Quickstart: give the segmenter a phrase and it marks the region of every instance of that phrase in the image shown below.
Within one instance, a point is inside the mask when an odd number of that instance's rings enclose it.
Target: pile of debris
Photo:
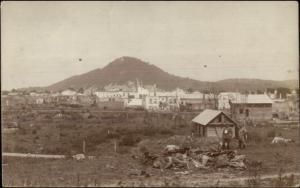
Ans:
[[[274,137],[274,138],[271,143],[272,144],[283,144],[294,143],[296,142],[292,139],[288,139],[278,136]]]
[[[180,147],[176,145],[167,145],[164,149],[162,153],[158,154],[152,154],[148,151],[145,151],[141,159],[142,164],[146,165],[150,165],[155,168],[159,168],[162,172],[165,169],[171,169],[175,170],[184,169],[188,170],[199,169],[209,169],[228,168],[232,168],[236,169],[243,170],[247,169],[247,164],[250,164],[247,160],[245,155],[238,155],[236,150],[221,150],[221,149],[205,151],[201,150],[198,148]]]

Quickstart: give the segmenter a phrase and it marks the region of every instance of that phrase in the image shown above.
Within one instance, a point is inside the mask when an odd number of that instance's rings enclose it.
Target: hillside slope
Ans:
[[[177,87],[181,88],[186,89],[190,87],[199,89],[204,87],[208,87],[214,83],[210,82],[203,82],[187,78],[177,77],[179,76],[172,75],[155,66],[148,63],[142,61],[136,58],[128,57],[122,57],[115,60],[106,66],[102,69],[97,69],[80,75],[74,76],[54,84],[47,87],[47,89],[52,90],[61,90],[70,87],[77,89],[81,87],[85,88],[94,87],[101,89],[106,85],[111,83],[120,84],[124,84],[128,81],[134,81],[137,79],[143,82],[144,85],[149,85],[156,84],[158,88],[161,88],[167,90],[172,90]]]

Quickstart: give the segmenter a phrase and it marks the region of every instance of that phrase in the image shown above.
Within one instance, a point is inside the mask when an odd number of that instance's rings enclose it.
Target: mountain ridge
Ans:
[[[234,78],[230,79],[226,79],[214,82],[205,81],[201,81],[194,79],[177,76],[171,74],[154,65],[137,58],[127,56],[123,56],[114,60],[102,68],[98,68],[79,75],[75,75],[43,88],[47,90],[58,91],[66,89],[71,87],[75,89],[94,87],[98,89],[103,89],[107,85],[111,83],[120,84],[124,84],[128,81],[134,81],[137,79],[142,81],[146,85],[152,85],[156,83],[157,87],[168,91],[177,88],[187,89],[192,88],[195,90],[212,90],[226,91],[245,90],[250,89],[263,90],[267,88],[283,87],[294,88],[299,87],[297,80],[276,81],[272,80],[254,79],[241,78],[239,79]]]

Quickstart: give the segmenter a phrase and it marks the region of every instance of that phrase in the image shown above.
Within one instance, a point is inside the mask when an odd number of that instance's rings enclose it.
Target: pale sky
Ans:
[[[299,58],[298,49],[298,6],[297,2],[168,2],[47,2],[1,2],[1,75],[2,89],[7,89],[34,86],[46,86],[62,80],[71,76],[81,74],[97,68],[102,68],[115,59],[124,56],[130,56],[138,58],[155,65],[172,74],[204,81],[215,81],[230,78],[254,78],[275,80],[298,79],[298,63]],[[82,62],[78,62],[78,58],[82,58]]]

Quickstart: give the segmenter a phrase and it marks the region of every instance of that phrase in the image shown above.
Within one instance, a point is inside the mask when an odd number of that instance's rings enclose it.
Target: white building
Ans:
[[[159,110],[159,97],[157,96],[151,95],[153,96],[146,96],[144,101],[144,105],[145,109],[150,110]]]
[[[237,92],[221,92],[218,96],[218,108],[219,110],[226,109],[230,109],[230,106],[229,101],[235,102],[237,99],[241,97],[241,93]]]
[[[63,91],[62,90],[61,95],[66,96],[70,96],[78,94],[76,93],[78,92],[68,89]]]
[[[114,92],[108,91],[99,91],[94,93],[97,97],[102,98],[119,98],[123,99],[128,98],[129,92],[118,91]]]
[[[44,103],[44,99],[42,98],[37,98],[36,100],[36,104],[43,104]]]
[[[149,91],[146,89],[138,85],[137,90],[137,92],[128,92],[128,97],[123,99],[124,101],[125,106],[130,108],[131,107],[144,107],[145,109],[146,103],[146,97],[149,96]]]
[[[157,95],[159,99],[159,104],[160,110],[170,110],[175,108],[179,108],[179,97],[176,91],[172,91],[174,92],[157,92]]]
[[[144,105],[144,101],[143,99],[135,98],[130,98],[132,99],[128,98],[130,99],[124,100],[124,103],[125,107],[130,107],[128,108],[135,107],[143,107]]]

